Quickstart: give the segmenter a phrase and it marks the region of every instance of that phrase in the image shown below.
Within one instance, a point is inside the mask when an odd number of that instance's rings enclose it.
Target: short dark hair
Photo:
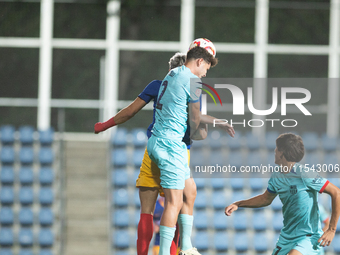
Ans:
[[[186,54],[178,52],[170,58],[169,63],[169,69],[171,69],[181,66],[185,63],[186,59]]]
[[[303,142],[301,137],[292,133],[286,133],[279,135],[279,136],[276,140],[276,144],[277,148],[281,153],[282,151],[285,158],[288,162],[299,162],[303,158],[305,151]]]
[[[187,52],[187,60],[203,58],[206,62],[211,64],[211,67],[213,67],[217,65],[218,61],[219,60],[212,55],[205,49],[201,47],[198,46],[191,49]]]

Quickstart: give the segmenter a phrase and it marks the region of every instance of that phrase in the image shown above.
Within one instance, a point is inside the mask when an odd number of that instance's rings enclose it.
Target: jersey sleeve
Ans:
[[[201,80],[198,78],[191,78],[190,81],[190,103],[194,103],[199,102],[201,95],[202,91],[202,87]]]
[[[322,193],[326,187],[329,183],[329,181],[321,176],[316,172],[308,171],[305,170],[302,174],[301,176],[303,181],[308,188],[314,190],[319,191],[317,192]]]
[[[275,185],[275,183],[274,178],[276,178],[272,176],[268,182],[268,184],[267,191],[273,194],[276,194],[277,192]]]
[[[160,86],[161,81],[155,80],[151,82],[150,82],[138,96],[140,98],[146,102],[147,103],[148,103],[152,100],[158,96],[158,94]]]

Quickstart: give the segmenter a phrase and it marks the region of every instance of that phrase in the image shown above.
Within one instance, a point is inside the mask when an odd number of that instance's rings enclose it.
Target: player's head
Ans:
[[[169,63],[169,68],[170,70],[177,67],[181,66],[185,63],[186,59],[186,54],[178,52],[175,55],[170,58]]]
[[[300,162],[304,155],[304,145],[301,137],[297,135],[290,133],[284,133],[279,136],[276,140],[275,159],[275,163],[277,164],[281,164],[285,161],[290,162]]]
[[[209,69],[217,64],[218,60],[205,49],[200,47],[195,47],[191,49],[190,49],[187,54],[187,59],[186,64],[191,63],[195,70],[191,70],[192,72],[200,78],[205,77],[207,72]]]

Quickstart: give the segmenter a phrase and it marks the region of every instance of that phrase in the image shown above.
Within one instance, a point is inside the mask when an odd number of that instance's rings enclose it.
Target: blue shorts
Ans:
[[[184,189],[186,179],[190,178],[190,170],[188,164],[188,155],[187,148],[184,142],[177,140],[173,140],[161,138],[158,138],[152,135],[149,139],[147,146],[147,150],[151,159],[156,163],[160,170],[160,178],[162,187],[168,189]]]
[[[303,255],[318,255],[320,251],[322,248],[318,243],[318,239],[321,238],[317,235],[312,235],[314,236],[304,236],[300,237],[295,240],[288,240],[280,236],[275,248],[273,251],[272,255],[285,255],[289,253],[292,249],[294,249],[298,251]]]

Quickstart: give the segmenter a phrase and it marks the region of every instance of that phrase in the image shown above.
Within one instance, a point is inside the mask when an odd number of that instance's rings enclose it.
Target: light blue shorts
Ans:
[[[306,255],[318,255],[322,249],[322,248],[318,243],[319,236],[318,235],[314,235],[312,236],[303,236],[294,240],[288,240],[280,236],[275,248],[273,251],[272,255],[285,255],[289,253],[292,249],[294,249],[300,252],[301,254]]]
[[[188,164],[188,155],[187,148],[184,142],[162,138],[158,138],[152,135],[148,140],[147,149],[150,158],[156,163],[160,170],[161,187],[169,189],[184,189],[186,179],[190,178],[190,170]]]

